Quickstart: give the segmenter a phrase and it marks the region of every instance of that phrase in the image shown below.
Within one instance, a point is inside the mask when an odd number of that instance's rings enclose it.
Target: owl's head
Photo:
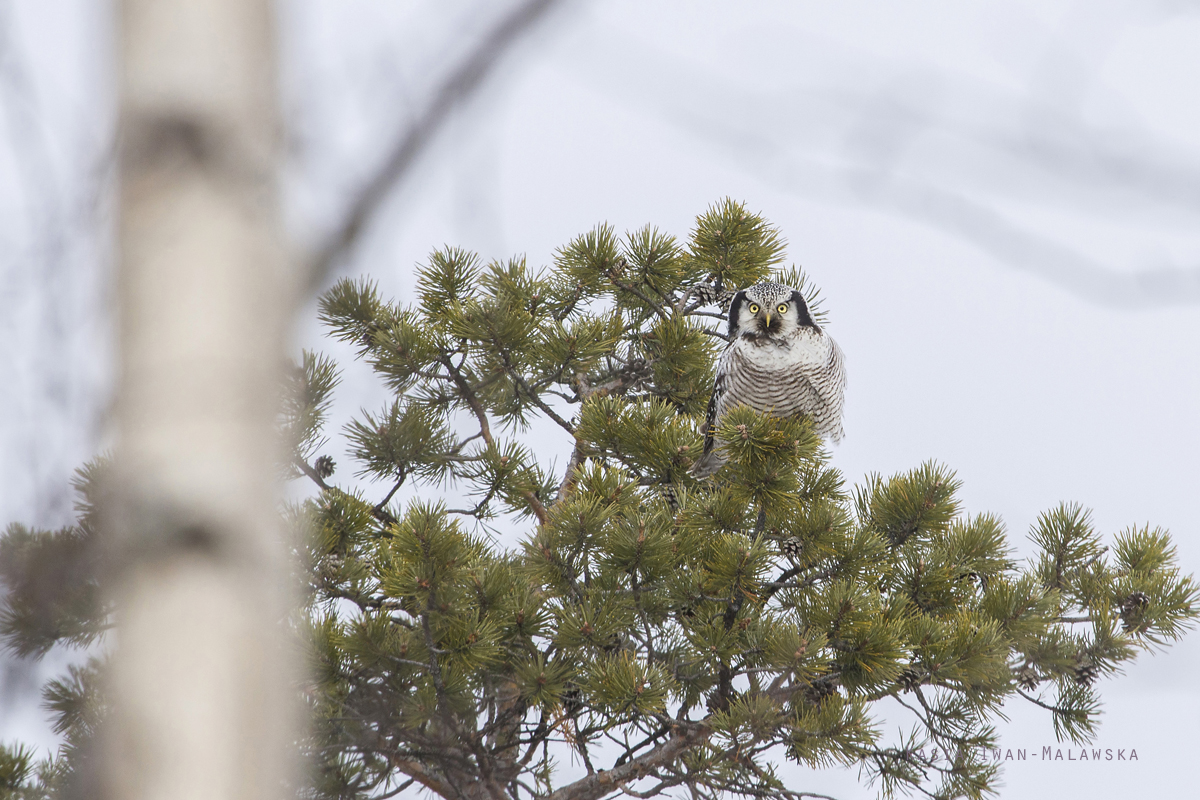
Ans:
[[[731,341],[742,335],[762,337],[786,336],[803,327],[817,328],[810,314],[807,304],[797,289],[775,283],[763,282],[737,292],[732,299],[729,310],[729,336]]]

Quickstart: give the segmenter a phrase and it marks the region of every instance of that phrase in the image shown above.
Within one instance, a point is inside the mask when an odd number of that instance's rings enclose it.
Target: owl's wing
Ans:
[[[715,380],[713,393],[708,406],[704,431],[705,435],[703,454],[696,460],[691,469],[691,474],[698,479],[713,474],[724,464],[725,459],[720,452],[715,450],[715,429],[722,396],[726,392],[724,372],[719,369]]]
[[[715,379],[713,392],[708,405],[704,430],[705,434],[705,439],[703,453],[706,455],[712,451],[715,441],[715,428],[717,421],[718,409],[720,405],[720,399],[725,390],[726,377],[724,371],[718,369]]]
[[[831,345],[829,355],[823,367],[808,377],[819,398],[819,406],[811,412],[817,434],[839,443],[843,436],[842,417],[846,382],[845,357],[839,345],[830,336],[829,341]]]

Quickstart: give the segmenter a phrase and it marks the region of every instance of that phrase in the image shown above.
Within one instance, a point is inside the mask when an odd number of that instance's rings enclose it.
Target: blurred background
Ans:
[[[1108,536],[1134,524],[1169,528],[1187,571],[1200,571],[1200,63],[1200,3],[1181,0],[838,2],[556,2],[508,44],[446,115],[329,277],[369,275],[393,298],[411,298],[414,266],[443,243],[477,250],[486,260],[524,254],[534,266],[551,263],[555,248],[603,220],[623,231],[651,223],[682,238],[705,207],[728,195],[775,222],[789,241],[789,257],[818,283],[849,369],[845,439],[832,458],[851,481],[937,459],[958,471],[967,512],[993,511],[1004,518],[1019,556],[1036,515],[1064,500],[1081,502]],[[105,421],[114,376],[111,299],[115,114],[112,5],[96,0],[0,0],[0,519],[53,528],[71,521],[71,471],[109,444]],[[440,90],[517,3],[371,0],[280,0],[278,7],[287,155],[284,189],[297,260],[332,233],[396,146],[437,105]],[[1033,755],[1056,744],[1048,713],[1022,703],[999,728],[1002,747],[1029,750],[1031,760],[1007,766],[1002,798],[1189,794],[1200,725],[1200,635],[1099,684],[1106,708],[1097,747],[1137,751],[1137,761],[1043,763]],[[360,409],[382,405],[386,391],[316,324],[315,296],[295,315],[293,346],[322,349],[346,366],[328,446],[342,486],[355,481],[336,431]],[[66,651],[33,666],[6,658],[0,665],[0,739],[56,746],[37,702],[41,681],[77,655]],[[871,796],[852,770],[811,771],[782,765],[794,788],[849,798]],[[566,443],[553,426],[530,431],[547,463],[565,464]],[[496,532],[511,545],[520,531]]]

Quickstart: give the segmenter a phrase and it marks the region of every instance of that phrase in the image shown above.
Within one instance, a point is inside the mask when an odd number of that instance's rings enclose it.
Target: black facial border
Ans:
[[[798,319],[800,325],[819,329],[810,314],[807,304],[799,291],[793,290],[790,302],[794,303],[798,310]]]
[[[746,298],[745,290],[740,290],[734,296],[730,304],[728,314],[728,335],[731,339],[735,336],[737,325],[737,320],[740,313],[740,307],[745,302]]]

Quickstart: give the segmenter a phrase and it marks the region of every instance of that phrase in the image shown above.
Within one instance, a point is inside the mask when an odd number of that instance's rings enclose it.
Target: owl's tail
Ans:
[[[691,475],[696,478],[703,478],[713,474],[721,468],[726,462],[726,457],[715,448],[704,454],[694,463],[690,471]]]

